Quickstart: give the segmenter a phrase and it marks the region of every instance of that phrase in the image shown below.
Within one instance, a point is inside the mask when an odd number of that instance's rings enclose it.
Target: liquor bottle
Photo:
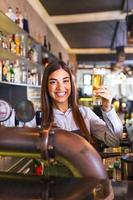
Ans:
[[[16,20],[15,21],[18,26],[23,29],[23,16],[20,10],[18,9],[20,8],[16,8],[16,13],[15,11],[16,16]]]
[[[16,53],[15,51],[16,55],[18,55],[19,57],[20,53],[20,38],[18,34],[15,34],[15,43],[16,51],[15,49]]]
[[[13,67],[13,63],[10,63],[10,82],[15,82],[15,73]]]
[[[11,20],[15,22],[16,18],[16,16],[12,9],[12,7],[8,7],[8,11],[5,13]]]
[[[22,75],[21,78],[21,82],[25,84],[27,83],[27,79],[28,75],[26,68],[25,63],[22,62],[21,65],[21,71]]]
[[[42,56],[42,64],[45,68],[48,64],[49,62],[49,57],[48,53],[44,53]]]
[[[18,25],[20,25],[20,12],[19,8],[16,8],[15,15],[16,13],[16,18],[15,23]]]
[[[29,24],[26,13],[23,18],[23,28],[27,33],[31,32],[29,30]]]
[[[50,53],[51,49],[51,44],[52,43],[48,42],[48,50]]]
[[[22,77],[22,73],[20,64],[19,60],[14,60],[13,63],[13,68],[15,76],[15,78],[14,82],[17,83],[21,83],[22,79],[21,81]]]
[[[38,62],[38,54],[37,50],[35,46],[33,46],[32,50],[33,48],[33,54],[32,61],[34,62]]]
[[[48,45],[47,47],[47,38],[45,34],[44,37],[44,46],[47,50]]]
[[[19,20],[19,27],[23,29],[23,16],[21,12],[20,11]]]
[[[20,54],[22,57],[26,57],[26,45],[25,36],[23,35],[21,35],[20,44]]]
[[[1,46],[2,48],[6,48],[7,50],[8,46],[7,37],[2,33],[4,32],[1,32],[0,36],[1,40],[0,38],[1,42],[0,40]]]
[[[32,47],[29,46],[28,49],[27,56],[29,59],[29,60],[33,61],[33,52],[34,52]]]
[[[2,67],[2,81],[9,81],[9,61],[5,61],[5,63],[3,60]]]
[[[10,42],[10,49],[12,53],[16,53],[16,46],[15,37],[15,33],[14,35],[13,33],[12,38]]]
[[[62,53],[60,51],[58,54],[60,61],[63,61]]]

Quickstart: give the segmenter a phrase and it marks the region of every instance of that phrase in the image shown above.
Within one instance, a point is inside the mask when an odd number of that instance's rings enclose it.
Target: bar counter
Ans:
[[[100,182],[96,181],[98,180],[83,178],[65,178],[61,177],[59,178],[51,177],[47,178],[43,176],[18,174],[4,173],[0,173],[0,199],[20,200],[33,200],[31,199],[38,200],[101,200],[107,199],[109,200],[113,199],[116,200],[127,200],[125,199],[131,200],[133,196],[133,181],[126,180],[124,181],[111,181],[111,184],[113,189],[114,197],[112,198],[112,195],[109,195],[108,198],[103,198],[106,197],[106,192],[105,187],[106,181]]]
[[[133,181],[121,180],[117,180],[113,178],[109,179],[102,161],[101,157],[91,144],[90,144],[81,137],[75,134],[71,134],[64,130],[52,127],[43,129],[21,128],[11,128],[1,127],[0,132],[0,154],[2,155],[14,157],[13,161],[16,161],[18,155],[23,164],[19,164],[19,169],[16,164],[15,169],[10,167],[5,164],[5,156],[4,158],[3,167],[0,171],[0,199],[21,200],[25,199],[30,200],[68,200],[113,200],[113,199],[117,200],[132,199],[133,193],[132,189],[133,187]],[[37,175],[29,171],[25,174],[30,167],[33,158],[38,158],[49,163],[53,168],[55,163],[58,169],[55,174],[49,173],[47,175]],[[70,176],[63,176],[59,168],[58,162],[69,170],[73,174]],[[127,153],[124,147],[124,151],[112,152],[106,150],[104,157],[113,156],[116,152],[118,157],[122,153]],[[119,168],[114,165],[114,172],[117,172]],[[5,170],[4,164],[9,169]],[[44,173],[46,169],[44,165]]]

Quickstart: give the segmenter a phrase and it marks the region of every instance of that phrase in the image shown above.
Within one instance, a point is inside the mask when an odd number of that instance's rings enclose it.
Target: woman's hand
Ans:
[[[102,109],[106,112],[110,111],[111,109],[112,96],[110,91],[108,87],[106,86],[100,86],[96,88],[93,92],[95,96],[100,96],[102,99]]]

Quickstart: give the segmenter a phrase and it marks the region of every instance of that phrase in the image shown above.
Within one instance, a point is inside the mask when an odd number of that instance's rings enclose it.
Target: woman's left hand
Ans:
[[[106,86],[98,86],[100,87],[96,87],[98,88],[94,91],[96,96],[100,96],[102,99],[102,109],[106,112],[110,111],[111,109],[112,96],[110,91],[108,87]]]

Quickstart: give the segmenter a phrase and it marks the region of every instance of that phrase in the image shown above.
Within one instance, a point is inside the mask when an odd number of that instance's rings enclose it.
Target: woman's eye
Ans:
[[[62,81],[65,83],[69,83],[71,81],[67,79]]]
[[[52,85],[56,83],[56,82],[57,81],[53,80],[48,82],[50,83],[48,84]]]

